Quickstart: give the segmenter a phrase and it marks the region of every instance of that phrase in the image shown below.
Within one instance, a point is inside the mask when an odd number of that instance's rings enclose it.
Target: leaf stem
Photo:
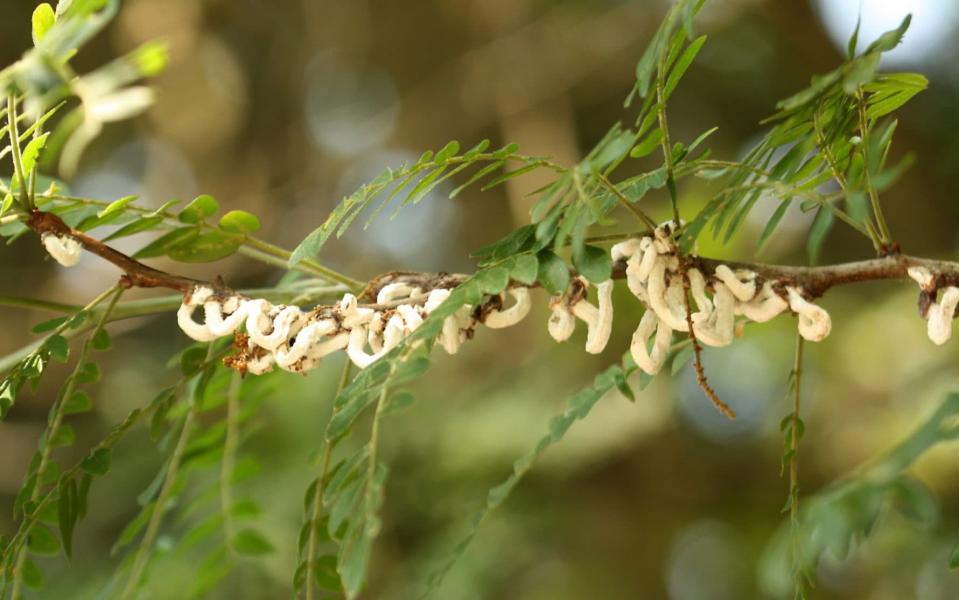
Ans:
[[[599,174],[598,177],[603,186],[616,196],[620,203],[637,217],[642,222],[649,228],[654,230],[657,226],[655,222],[648,215],[632,202],[603,174]]]
[[[890,231],[882,210],[877,191],[872,182],[869,155],[870,146],[869,142],[870,130],[866,116],[866,105],[861,85],[856,94],[858,113],[864,166],[863,170],[865,183],[870,199],[873,214],[878,226],[880,238],[883,244],[883,248],[887,248],[892,242]]]
[[[804,425],[800,416],[801,400],[801,386],[804,340],[798,333],[796,339],[795,360],[792,374],[793,390],[793,410],[790,420],[789,445],[789,504],[791,547],[795,598],[805,598],[805,583],[802,565],[799,510],[799,483],[798,479],[799,467],[798,456],[800,439]]]
[[[15,174],[18,180],[21,209],[25,212],[29,212],[32,208],[32,200],[29,195],[29,191],[23,165],[21,152],[19,144],[18,117],[16,110],[16,100],[14,94],[9,94],[7,98],[7,109],[8,131]]]
[[[220,501],[227,549],[232,551],[235,531],[232,515],[233,509],[232,482],[239,442],[239,423],[240,411],[239,400],[242,383],[242,377],[238,371],[232,371],[226,398],[226,429],[223,448],[223,459],[221,463],[220,478]]]
[[[45,473],[49,465],[54,442],[61,428],[64,416],[64,406],[73,394],[75,390],[78,376],[84,367],[95,337],[105,324],[123,291],[119,286],[113,286],[93,300],[84,310],[91,308],[103,301],[112,294],[110,301],[98,320],[92,334],[82,346],[78,355],[75,367],[66,380],[65,384],[50,410],[49,425],[42,438],[39,451],[40,460],[35,471],[28,475],[28,479],[25,485],[29,485],[29,480],[33,478],[33,485],[29,499],[31,504],[35,504],[40,497]],[[23,581],[23,569],[26,559],[26,545],[19,549],[13,572],[13,577],[11,597],[15,600],[21,597]]]
[[[199,384],[191,395],[190,407],[183,419],[180,433],[176,444],[167,466],[163,485],[153,505],[152,513],[145,532],[136,552],[131,572],[121,596],[121,600],[126,600],[134,597],[139,586],[162,522],[166,507],[173,493],[178,475],[194,426],[199,404],[197,396],[199,392]],[[213,354],[215,346],[211,343],[209,347],[208,359]]]
[[[334,441],[325,438],[321,463],[321,471],[316,483],[309,522],[310,527],[308,540],[305,573],[305,600],[313,600],[316,596],[315,583],[316,575],[315,571],[319,544],[318,530],[322,514],[323,498],[324,489],[330,466]],[[352,362],[346,359],[333,397],[338,396],[348,384],[352,370]]]

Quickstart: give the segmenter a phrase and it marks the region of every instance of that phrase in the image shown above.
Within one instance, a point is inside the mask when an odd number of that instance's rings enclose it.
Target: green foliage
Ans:
[[[517,154],[518,146],[512,144],[491,152],[486,152],[490,142],[484,141],[460,155],[458,142],[451,142],[435,153],[427,150],[413,165],[404,165],[398,169],[388,168],[372,181],[344,199],[331,213],[324,223],[304,239],[294,250],[289,262],[291,266],[308,257],[317,255],[331,236],[341,237],[366,208],[379,199],[379,203],[366,220],[366,227],[385,208],[399,199],[394,215],[405,206],[419,202],[440,184],[457,174],[475,165],[487,163],[465,182],[450,193],[452,199],[468,186],[472,185],[502,168],[509,162],[518,162],[524,166],[492,179],[483,189],[487,189],[540,167],[553,166],[545,160]]]
[[[472,519],[466,535],[451,551],[448,560],[432,575],[425,595],[430,595],[437,590],[452,567],[465,551],[486,519],[504,502],[537,460],[547,449],[561,440],[573,424],[585,418],[596,404],[608,393],[614,389],[628,389],[627,378],[637,369],[630,359],[624,359],[624,366],[614,365],[597,375],[591,386],[581,390],[569,398],[564,412],[550,421],[547,432],[530,451],[514,462],[513,471],[505,481],[489,491],[484,506]]]
[[[772,542],[760,571],[762,587],[770,593],[784,595],[791,585],[791,575],[793,567],[812,574],[825,553],[842,561],[857,544],[864,543],[891,510],[921,524],[932,524],[938,517],[937,502],[928,489],[906,471],[921,455],[938,444],[957,439],[956,417],[959,413],[959,394],[951,393],[938,407],[929,418],[908,437],[852,476],[838,481],[826,489],[804,499],[797,531],[791,532],[788,524],[782,526]],[[790,559],[791,535],[798,535],[800,553],[795,567]]]
[[[883,35],[859,56],[850,58],[834,71],[815,77],[808,88],[778,103],[779,112],[766,120],[773,127],[749,153],[741,164],[733,164],[719,174],[731,174],[726,185],[695,218],[685,232],[687,246],[711,222],[713,234],[728,242],[739,229],[754,206],[767,194],[775,195],[782,204],[770,219],[761,238],[763,244],[773,234],[788,205],[795,199],[801,199],[803,210],[819,209],[819,214],[809,244],[810,257],[816,257],[834,216],[839,218],[871,239],[877,248],[890,242],[876,196],[878,180],[895,178],[898,174],[884,169],[895,125],[878,123],[878,119],[899,108],[927,85],[925,78],[917,74],[876,75],[880,55],[896,46],[910,23],[908,17],[900,27]],[[834,179],[842,190],[836,194],[822,194],[821,185]],[[867,195],[872,197],[872,211],[856,209],[856,201]],[[716,176],[712,171],[699,171],[699,175]]]
[[[449,182],[451,200],[473,185],[485,190],[542,168],[553,178],[538,191],[528,221],[472,255],[479,265],[417,329],[386,355],[350,379],[346,370],[322,438],[322,465],[307,487],[292,587],[312,598],[316,588],[355,599],[365,590],[390,474],[379,447],[390,419],[415,401],[402,387],[430,370],[432,346],[446,320],[466,305],[477,307],[514,285],[539,286],[552,295],[564,292],[577,273],[595,284],[612,277],[610,254],[591,235],[617,225],[622,208],[648,229],[656,224],[641,210],[644,198],[667,191],[675,216],[682,216],[677,182],[692,175],[720,188],[681,232],[687,251],[707,228],[729,243],[758,202],[774,196],[777,205],[760,236],[760,247],[772,239],[792,202],[817,213],[807,237],[808,254],[815,263],[836,218],[857,230],[881,249],[891,241],[878,198],[912,164],[909,156],[890,167],[888,160],[897,122],[891,115],[929,85],[924,76],[908,73],[878,74],[880,55],[898,45],[910,20],[856,54],[859,27],[849,43],[849,59],[778,105],[764,137],[742,161],[713,160],[704,145],[717,128],[709,128],[687,144],[671,136],[665,107],[705,45],[706,36],[694,37],[692,23],[705,0],[676,1],[636,66],[636,82],[625,104],[637,103],[632,125],[614,124],[578,164],[567,167],[521,153],[514,143],[492,151],[486,140],[463,152],[456,141],[397,168],[389,168],[343,200],[291,253],[252,236],[262,227],[258,217],[242,210],[221,211],[216,198],[202,194],[183,206],[174,199],[155,209],[138,206],[133,196],[110,200],[74,197],[62,182],[42,175],[59,155],[61,172],[70,174],[86,146],[107,123],[137,115],[152,102],[152,92],[136,83],[161,71],[168,61],[164,45],[152,42],[85,75],[74,74],[69,60],[117,12],[116,0],[61,0],[55,8],[41,3],[31,17],[34,48],[0,75],[0,88],[8,97],[0,159],[12,157],[12,175],[0,181],[0,235],[11,242],[29,231],[23,222],[34,208],[53,213],[80,231],[102,233],[105,242],[149,231],[157,236],[134,255],[139,259],[166,257],[185,263],[210,263],[236,253],[317,276],[305,285],[340,283],[357,292],[363,284],[315,262],[329,238],[342,236],[365,211],[365,226],[392,205],[393,215]],[[91,484],[111,470],[115,445],[138,423],[144,420],[164,459],[160,471],[138,498],[138,510],[115,540],[113,553],[122,556],[108,593],[128,599],[145,594],[168,560],[188,560],[197,566],[190,596],[204,596],[241,563],[246,569],[287,544],[256,521],[263,511],[252,498],[233,496],[259,464],[240,445],[275,377],[241,380],[219,362],[230,351],[229,340],[186,348],[170,361],[182,376],[144,407],[135,409],[73,467],[64,467],[57,449],[75,446],[78,438],[66,417],[90,412],[96,395],[87,387],[101,377],[93,354],[113,346],[105,323],[123,315],[114,289],[85,306],[33,328],[42,337],[0,380],[0,419],[26,387],[36,388],[51,362],[71,359],[69,338],[89,332],[58,395],[14,506],[18,530],[1,546],[4,583],[17,595],[23,586],[41,588],[45,577],[35,556],[72,555],[78,525],[85,516]],[[952,395],[924,426],[874,466],[805,501],[793,534],[801,540],[800,564],[784,562],[787,532],[778,536],[763,574],[774,589],[784,568],[810,573],[826,551],[841,555],[872,531],[887,503],[919,521],[932,522],[938,510],[925,487],[903,472],[923,451],[956,435],[949,421],[959,410],[959,396]],[[633,400],[628,379],[637,369],[628,356],[571,397],[536,445],[514,463],[510,477],[487,493],[486,501],[428,586],[435,591],[491,513],[504,502],[541,455],[614,389]],[[797,406],[784,423],[783,469],[793,467],[804,425]],[[671,355],[670,371],[675,375],[695,354],[688,341]],[[791,478],[790,504],[798,512],[798,487]],[[64,116],[59,113],[66,100],[80,103]],[[828,182],[838,183],[838,193],[822,191]],[[616,177],[625,162],[631,174]],[[652,379],[641,375],[640,390]]]

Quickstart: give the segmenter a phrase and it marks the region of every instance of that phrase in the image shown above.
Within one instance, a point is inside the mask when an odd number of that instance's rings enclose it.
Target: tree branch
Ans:
[[[42,237],[45,234],[70,237],[80,243],[84,249],[115,265],[124,272],[122,283],[125,287],[164,288],[185,292],[194,286],[205,282],[154,269],[120,252],[96,239],[68,226],[60,217],[53,213],[34,210],[26,222],[28,227]]]
[[[686,257],[688,268],[696,267],[706,275],[711,275],[719,265],[725,264],[731,268],[754,271],[760,279],[801,288],[809,298],[819,297],[834,286],[877,280],[907,279],[910,267],[924,267],[934,275],[936,288],[952,285],[959,286],[959,262],[937,260],[898,254],[868,260],[820,266],[791,266],[721,260],[694,256]],[[172,274],[150,267],[67,225],[56,214],[34,210],[26,224],[39,235],[51,234],[68,236],[76,240],[88,251],[115,265],[124,272],[123,284],[130,287],[167,288],[186,293],[196,285],[203,285],[229,292],[221,282],[213,283]],[[394,271],[382,274],[372,278],[360,296],[374,303],[378,290],[390,283],[403,282],[420,288],[425,292],[438,287],[449,288],[461,284],[468,276],[460,274]],[[613,265],[613,277],[619,279],[625,278],[626,262],[620,261]]]

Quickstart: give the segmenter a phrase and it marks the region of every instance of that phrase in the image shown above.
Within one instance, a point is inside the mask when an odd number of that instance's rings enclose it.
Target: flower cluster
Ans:
[[[205,342],[235,333],[242,326],[245,330],[245,348],[231,362],[245,373],[261,374],[272,370],[274,366],[293,372],[302,372],[315,368],[324,356],[343,349],[356,367],[365,368],[394,348],[417,328],[451,294],[449,289],[437,288],[424,293],[422,289],[403,283],[391,283],[379,289],[375,306],[361,306],[354,295],[346,294],[337,304],[304,312],[296,306],[274,305],[263,299],[253,299],[234,294],[223,295],[206,286],[196,286],[186,295],[177,315],[180,328],[193,340]],[[503,328],[519,322],[530,310],[529,291],[525,288],[516,288],[496,297],[479,311],[468,305],[462,307],[444,321],[437,343],[451,354],[455,354],[463,342],[471,337],[478,321],[492,328]],[[194,320],[194,313],[202,307],[203,323]],[[504,309],[507,295],[511,297],[512,304]]]
[[[924,308],[922,316],[927,320],[927,334],[931,341],[938,345],[943,345],[951,338],[952,330],[952,323],[959,300],[959,288],[952,286],[947,286],[943,291],[939,302],[935,301],[938,291],[936,280],[930,271],[924,267],[912,267],[907,270],[909,276],[918,283],[923,293],[928,295],[931,300],[928,306]]]
[[[735,330],[735,316],[740,315],[753,322],[766,322],[788,309],[799,315],[799,332],[806,340],[817,341],[824,339],[831,330],[831,319],[827,312],[804,297],[801,289],[770,280],[761,281],[754,271],[734,270],[725,265],[718,265],[709,277],[695,267],[681,268],[680,255],[673,239],[674,223],[668,222],[656,228],[654,235],[625,241],[614,246],[611,251],[613,260],[626,262],[626,278],[629,289],[647,308],[633,336],[630,348],[634,360],[643,371],[653,375],[661,369],[667,357],[673,331],[689,332],[690,324],[697,339],[707,345],[721,347],[732,343]],[[687,319],[687,285],[695,305]]]

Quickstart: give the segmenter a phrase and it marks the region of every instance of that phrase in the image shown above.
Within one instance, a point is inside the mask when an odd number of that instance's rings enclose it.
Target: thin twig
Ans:
[[[736,418],[735,411],[727,404],[720,399],[709,383],[702,363],[701,356],[702,348],[696,336],[693,325],[690,298],[690,290],[691,286],[687,269],[681,260],[680,269],[683,281],[684,291],[683,297],[689,336],[693,349],[693,364],[699,386],[710,400],[719,412],[731,420]]]
[[[798,455],[802,424],[800,413],[801,403],[801,384],[804,340],[802,336],[797,334],[794,368],[792,373],[793,393],[793,410],[790,421],[789,450],[789,504],[791,547],[792,556],[794,589],[796,598],[804,598],[805,582],[801,560],[801,549],[799,511],[799,483],[798,479],[799,471]]]

